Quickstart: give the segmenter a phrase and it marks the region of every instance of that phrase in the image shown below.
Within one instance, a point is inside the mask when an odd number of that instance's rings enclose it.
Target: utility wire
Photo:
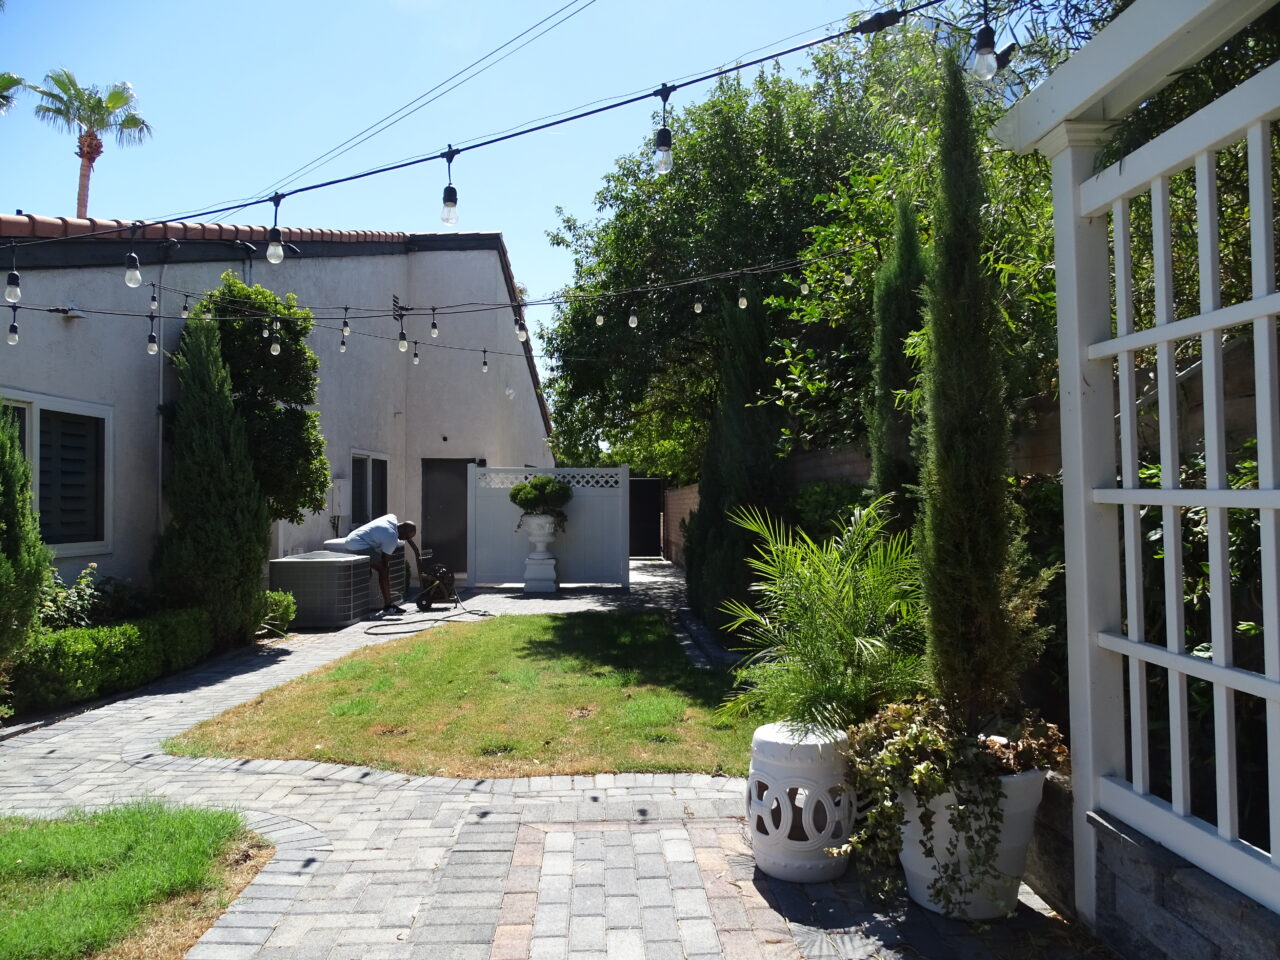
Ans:
[[[651,97],[667,95],[685,87],[701,83],[806,49],[857,34],[871,34],[900,22],[904,17],[939,4],[945,0],[928,0],[911,8],[878,12],[851,28],[743,63],[713,71],[675,84],[665,84],[650,93],[638,95],[610,104],[435,154],[369,170],[361,173],[333,179],[189,215],[194,219],[202,219],[226,212],[231,212],[266,203],[277,203],[287,197],[391,172],[434,160],[451,160],[459,154],[486,147],[634,104]],[[17,246],[25,246],[136,231],[144,227],[174,222],[177,218],[151,221],[136,221],[130,225],[70,236],[28,239]]]

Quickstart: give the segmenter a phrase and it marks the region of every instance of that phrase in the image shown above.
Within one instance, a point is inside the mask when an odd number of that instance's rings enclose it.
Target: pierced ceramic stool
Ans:
[[[759,869],[771,877],[792,882],[813,883],[835,880],[847,869],[848,857],[828,857],[825,849],[842,845],[848,839],[851,802],[846,794],[844,750],[848,744],[847,735],[802,734],[784,722],[761,726],[754,732],[747,798],[747,819],[754,856]]]

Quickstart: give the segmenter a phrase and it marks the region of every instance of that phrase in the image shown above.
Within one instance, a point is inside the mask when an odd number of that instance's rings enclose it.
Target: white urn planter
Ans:
[[[545,593],[558,591],[558,579],[556,571],[556,559],[548,548],[555,538],[555,518],[549,515],[537,514],[527,514],[522,519],[522,526],[535,550],[526,558],[524,592]]]
[[[844,844],[848,837],[852,803],[846,792],[844,752],[849,742],[843,730],[833,736],[816,733],[805,735],[784,722],[760,726],[754,733],[747,791],[747,822],[756,864],[763,873],[781,880],[803,883],[827,882],[838,878],[848,867],[849,856],[830,857],[825,850]]]
[[[1001,807],[1003,818],[995,865],[1001,876],[976,890],[965,903],[961,916],[970,920],[989,920],[1006,915],[1017,906],[1019,889],[1047,771],[1032,770],[1001,777],[1003,792]],[[921,847],[923,831],[919,821],[919,807],[911,792],[904,792],[901,797],[907,817],[902,829],[902,849],[899,858],[904,870],[909,895],[917,903],[937,913],[944,913],[942,907],[932,899],[929,888],[936,875],[934,860],[925,857]],[[954,801],[954,795],[948,792],[932,800],[929,807],[935,812],[933,835],[935,852],[944,852],[954,835],[945,807]],[[958,855],[962,866],[970,854],[962,843]]]

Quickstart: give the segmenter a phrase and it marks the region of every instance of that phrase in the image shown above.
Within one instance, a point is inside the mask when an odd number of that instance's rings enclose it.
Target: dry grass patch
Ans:
[[[717,720],[713,713],[731,685],[730,677],[691,666],[660,613],[613,612],[501,617],[473,623],[454,623],[359,651],[192,728],[165,744],[171,752],[187,755],[301,759],[359,765],[423,775],[498,777],[606,772],[747,772],[752,723]]]

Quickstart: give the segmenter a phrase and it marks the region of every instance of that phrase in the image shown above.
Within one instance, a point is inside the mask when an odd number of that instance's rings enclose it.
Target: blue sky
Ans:
[[[143,146],[121,149],[111,142],[94,169],[89,215],[127,219],[163,217],[262,194],[275,181],[397,108],[561,7],[567,0],[492,0],[447,4],[429,0],[263,0],[91,2],[87,0],[9,0],[0,18],[0,67],[38,83],[51,68],[68,67],[82,84],[131,81],[155,137]],[[580,0],[564,12],[582,11],[494,67],[366,143],[303,178],[297,185],[330,179],[472,140],[606,97],[633,93],[840,29],[851,8],[833,0],[648,0]],[[454,163],[461,229],[502,231],[518,278],[534,297],[549,294],[572,279],[571,256],[550,246],[544,234],[557,225],[556,206],[585,219],[593,214],[593,193],[617,156],[635,149],[651,133],[655,100],[460,156]],[[445,164],[431,163],[285,200],[280,223],[295,226],[428,232],[445,229],[438,218]],[[0,122],[0,211],[74,215],[78,167],[73,138],[33,118],[34,95],[27,93]],[[269,204],[234,215],[230,222],[270,223]],[[682,89],[672,100],[673,108],[705,97],[706,86]],[[534,322],[549,320],[549,307],[531,312]],[[783,62],[798,69],[806,57],[796,53]]]

